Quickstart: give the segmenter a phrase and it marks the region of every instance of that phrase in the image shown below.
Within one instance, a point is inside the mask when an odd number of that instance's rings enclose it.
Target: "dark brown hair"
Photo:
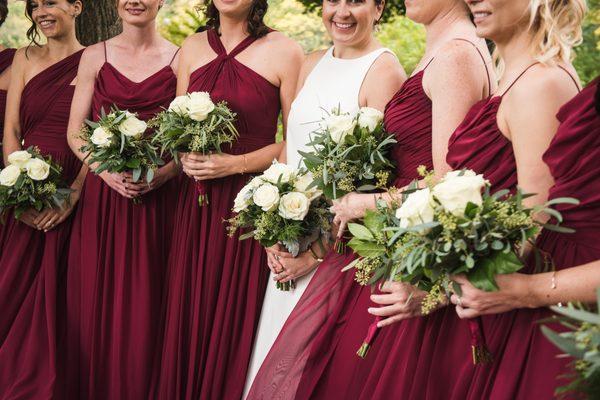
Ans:
[[[258,38],[262,37],[268,34],[270,30],[264,22],[264,18],[268,9],[268,4],[267,0],[253,0],[247,19],[248,27],[248,32],[251,37]],[[204,12],[207,18],[206,27],[214,29],[218,32],[220,27],[219,12],[212,0],[206,0],[201,8]]]
[[[9,0],[0,0],[0,26],[4,23],[8,15],[8,8],[7,1]]]
[[[40,35],[37,29],[37,25],[33,19],[33,8],[32,4],[30,0],[26,0],[26,6],[25,11],[26,17],[30,20],[32,24],[27,31],[27,37],[30,41],[30,45],[34,44],[38,46],[40,45],[38,41]],[[69,3],[73,4],[78,0],[67,0]]]

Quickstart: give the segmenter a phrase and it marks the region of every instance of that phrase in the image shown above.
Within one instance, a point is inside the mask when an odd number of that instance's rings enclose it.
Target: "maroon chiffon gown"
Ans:
[[[0,227],[0,399],[45,399],[62,398],[61,388],[63,365],[65,322],[65,278],[69,237],[71,229],[72,217],[47,233],[33,229],[9,216],[6,223]],[[48,155],[63,167],[63,175],[67,183],[71,183],[80,171],[81,163],[71,151],[67,142],[67,128],[74,87],[70,85],[76,76],[82,50],[60,61],[41,72],[30,80],[23,89],[19,113],[21,130],[24,141],[23,148],[37,146],[43,155]]]
[[[69,330],[69,398],[94,399],[147,399],[151,379],[153,358],[160,345],[158,334],[166,262],[172,235],[173,216],[179,190],[176,179],[170,180],[161,187],[142,196],[140,205],[112,190],[99,176],[89,172],[79,202],[80,210],[74,223],[69,254],[68,288]],[[176,78],[170,64],[141,82],[131,81],[106,60],[99,72],[95,84],[92,106],[93,117],[97,119],[102,108],[108,112],[113,103],[120,109],[136,113],[142,119],[147,120],[168,106],[176,92]]]
[[[545,338],[540,329],[539,321],[550,316],[551,312],[547,308],[514,310],[510,312],[481,317],[487,345],[494,358],[491,364],[473,366],[470,355],[440,358],[437,363],[437,369],[455,368],[463,371],[452,383],[452,399],[552,399],[556,387],[566,383],[558,377],[566,372],[567,359],[556,357],[561,352]],[[498,110],[504,95],[527,70],[501,95],[493,97],[475,106],[449,141],[448,163],[455,169],[467,168],[483,174],[492,184],[492,190],[506,189],[515,190],[517,185],[517,169],[511,142],[501,132],[496,122]],[[551,232],[544,232],[539,239],[540,248],[553,256],[557,270],[597,259],[600,254],[597,247],[587,247],[590,232],[571,235],[556,235]],[[444,338],[448,346],[465,348],[469,343],[469,335],[454,329]],[[563,147],[561,155],[565,161],[580,165],[579,152],[565,152]],[[594,214],[587,213],[588,218],[594,216],[588,224],[598,226],[598,196],[594,194],[596,201]],[[535,271],[535,262],[530,262],[522,272],[531,273]],[[582,188],[568,192],[569,196],[578,196]],[[598,177],[598,167],[593,171]],[[571,222],[566,218],[565,226]]]
[[[16,49],[9,49],[11,48],[3,50],[0,54],[0,76],[8,68],[11,66],[14,56],[16,52]],[[7,92],[6,90],[0,90],[0,149],[1,151],[1,146],[3,134],[4,120],[6,104]],[[0,169],[4,167],[3,162],[3,158],[0,151]]]
[[[356,353],[375,318],[366,310],[376,305],[370,301],[371,288],[360,286],[353,282],[353,273],[344,273],[346,297],[355,301],[340,301],[335,313],[324,326],[320,335],[311,345],[310,356],[298,388],[295,399],[324,399],[331,398],[360,399],[421,398],[428,389],[427,384],[433,357],[440,350],[437,346],[443,327],[458,319],[452,309],[442,309],[424,318],[413,318],[381,329],[365,359],[359,358]],[[385,126],[388,131],[395,134],[398,143],[394,148],[394,158],[397,166],[395,186],[402,188],[418,177],[417,168],[422,164],[432,170],[432,104],[421,86],[426,67],[408,79],[387,106],[385,112]],[[440,380],[433,389],[442,389],[446,383]],[[465,324],[458,329],[469,330]],[[463,350],[469,352],[469,346]]]
[[[247,175],[234,175],[205,182],[209,204],[199,208],[198,194],[192,179],[186,179],[182,185],[180,199],[176,211],[174,237],[168,267],[165,331],[162,353],[158,353],[153,395],[161,399],[236,399],[241,398],[255,334],[269,273],[265,251],[257,242],[250,240],[240,241],[238,236],[228,237],[224,220],[233,216],[231,209],[236,195],[249,179]],[[249,36],[227,55],[216,31],[208,30],[208,43],[216,54],[216,58],[193,72],[190,78],[189,92],[207,91],[215,101],[226,100],[231,109],[237,113],[237,127],[240,137],[228,152],[235,154],[249,153],[274,143],[280,110],[279,89],[253,70],[234,58],[256,40]]]

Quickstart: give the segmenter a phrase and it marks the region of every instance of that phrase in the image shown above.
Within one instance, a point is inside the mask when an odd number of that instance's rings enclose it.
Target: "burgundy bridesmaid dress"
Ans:
[[[65,323],[65,278],[68,249],[68,241],[71,230],[72,217],[47,233],[33,229],[9,216],[5,224],[0,227],[0,399],[46,399],[61,398],[60,382],[64,381],[62,374],[64,368],[63,364]],[[81,170],[81,162],[71,151],[67,141],[67,128],[74,87],[70,85],[76,77],[82,50],[60,61],[41,72],[30,80],[23,89],[19,112],[21,130],[25,148],[36,145],[44,155],[49,155],[62,166],[65,180],[70,184]]]
[[[333,398],[358,399],[423,398],[426,391],[441,391],[427,395],[432,398],[442,398],[446,384],[442,378],[431,388],[427,387],[426,383],[434,365],[431,361],[440,350],[437,346],[442,329],[457,319],[453,309],[441,309],[426,317],[409,319],[381,329],[365,359],[359,358],[356,353],[375,318],[366,309],[378,306],[370,301],[371,287],[362,287],[353,282],[353,272],[346,272],[344,276],[346,288],[345,298],[357,300],[339,302],[335,314],[326,323],[319,336],[311,345],[310,355],[295,398],[300,399],[322,399]],[[388,131],[395,134],[398,143],[394,148],[397,179],[394,186],[401,188],[418,178],[417,169],[420,164],[433,169],[432,150],[432,104],[423,89],[422,80],[428,64],[425,68],[409,78],[387,106],[385,112],[385,126]],[[460,329],[468,329],[466,325]],[[462,351],[468,352],[468,347]]]
[[[13,61],[14,56],[17,50],[8,48],[0,52],[0,74],[7,70],[6,69],[10,67]],[[3,135],[4,121],[5,112],[7,96],[7,90],[0,90],[0,151],[2,150],[1,144]],[[0,153],[0,169],[4,167],[3,162],[3,158]]]
[[[162,290],[178,192],[177,179],[170,180],[161,187],[142,196],[140,205],[112,190],[98,175],[88,173],[79,203],[79,212],[74,222],[69,255],[68,288],[69,332],[69,398],[94,399],[147,399],[154,356],[160,346],[159,330]],[[97,119],[102,108],[108,112],[111,106],[138,114],[141,119],[147,120],[169,106],[176,93],[176,77],[170,64],[140,82],[133,82],[117,70],[110,62],[105,61],[96,78],[92,106],[93,118]]]
[[[209,204],[199,208],[194,181],[187,178],[181,188],[181,196],[176,210],[174,237],[168,265],[166,316],[163,348],[155,369],[157,375],[153,387],[153,395],[161,399],[236,399],[241,398],[255,334],[269,273],[265,251],[257,242],[250,240],[240,241],[238,235],[228,238],[225,220],[233,216],[231,208],[236,195],[249,179],[248,175],[234,175],[223,178],[205,181]],[[280,106],[279,88],[234,58],[256,41],[251,37],[246,38],[228,55],[215,30],[207,30],[208,41],[217,57],[191,74],[188,92],[207,91],[215,101],[226,100],[231,109],[237,113],[237,127],[240,137],[228,152],[232,154],[243,154],[255,151],[274,143]]]
[[[467,351],[462,356],[438,358],[437,369],[453,368],[463,370],[452,385],[452,399],[553,399],[555,389],[566,382],[558,377],[566,371],[567,359],[557,357],[559,351],[541,333],[539,321],[550,316],[551,312],[546,308],[533,309],[521,309],[501,314],[485,316],[481,318],[487,346],[494,358],[493,363],[474,366]],[[512,144],[501,132],[497,124],[497,114],[503,97],[529,68],[524,71],[502,95],[493,97],[476,105],[451,138],[449,144],[448,163],[455,169],[467,168],[483,174],[492,183],[492,191],[503,189],[517,190],[517,171]],[[551,253],[556,263],[556,268],[560,269],[599,258],[598,247],[588,247],[590,232],[573,235],[556,235],[551,232],[544,232],[539,239],[542,250]],[[447,347],[469,348],[469,335],[463,331],[454,330],[445,333],[444,342]],[[566,161],[579,166],[586,164],[576,159],[581,153],[569,151],[565,153],[563,147],[561,156],[568,154]],[[598,228],[598,204],[595,205],[596,218],[586,222]],[[535,269],[535,262],[530,262],[522,272],[531,274]],[[568,196],[578,197],[582,188],[568,192]],[[598,176],[598,167],[592,172]],[[595,215],[588,213],[584,212],[588,217]],[[564,184],[558,183],[559,187],[564,188]],[[589,138],[596,142],[598,138]],[[594,195],[597,203],[598,196]]]

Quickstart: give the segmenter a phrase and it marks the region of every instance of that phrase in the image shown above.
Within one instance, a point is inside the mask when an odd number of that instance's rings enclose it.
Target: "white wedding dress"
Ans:
[[[384,52],[392,52],[388,49],[382,48],[355,59],[342,59],[333,57],[333,46],[323,56],[306,79],[305,83],[292,104],[288,119],[286,140],[287,146],[287,164],[295,167],[302,166],[302,159],[298,151],[309,151],[310,134],[318,128],[321,121],[329,112],[338,107],[344,112],[356,113],[359,108],[359,94],[364,79],[375,60]],[[271,273],[266,292],[250,364],[247,375],[244,398],[247,396],[255,377],[284,324],[316,272],[316,270],[307,275],[296,279],[296,287],[288,292],[277,289]]]

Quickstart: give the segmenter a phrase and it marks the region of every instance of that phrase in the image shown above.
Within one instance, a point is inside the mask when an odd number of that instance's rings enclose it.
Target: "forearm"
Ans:
[[[283,143],[275,143],[262,148],[256,151],[239,156],[238,157],[240,162],[237,165],[238,173],[247,173],[262,172],[268,168],[274,160],[280,155]]]
[[[532,302],[527,306],[534,307],[542,307],[554,305],[561,303],[575,302],[592,303],[596,302],[596,291],[600,286],[600,260],[586,264],[553,272],[530,275],[528,286],[531,294]]]

